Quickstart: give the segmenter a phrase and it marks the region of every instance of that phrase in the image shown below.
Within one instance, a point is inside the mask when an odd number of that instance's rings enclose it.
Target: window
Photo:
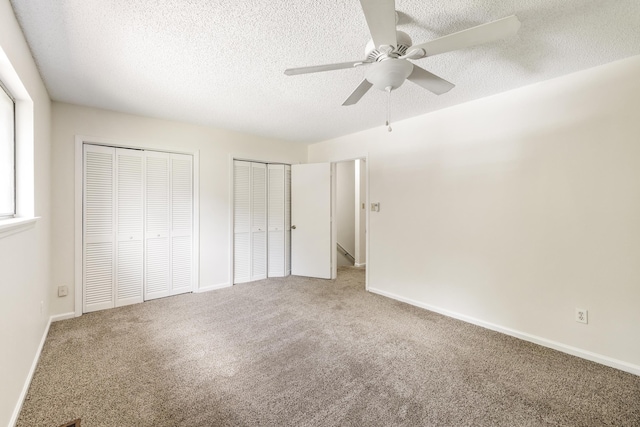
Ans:
[[[10,95],[0,81],[0,218],[14,217],[16,212],[15,202],[16,198],[15,171],[15,104],[14,100]]]

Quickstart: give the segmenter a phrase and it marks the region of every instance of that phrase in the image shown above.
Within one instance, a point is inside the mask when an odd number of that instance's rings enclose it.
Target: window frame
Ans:
[[[0,220],[12,219],[16,217],[17,209],[17,172],[16,159],[17,146],[16,139],[17,131],[16,108],[16,99],[12,94],[4,83],[0,79],[0,88],[12,102],[12,124],[13,128],[12,137],[12,153],[13,157],[11,163],[13,172],[12,193],[12,212],[4,213],[0,211]]]

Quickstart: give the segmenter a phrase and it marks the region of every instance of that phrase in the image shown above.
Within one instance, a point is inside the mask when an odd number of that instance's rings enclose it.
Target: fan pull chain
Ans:
[[[392,130],[391,126],[390,125],[390,97],[392,88],[393,87],[389,86],[384,89],[386,90],[388,94],[387,111],[387,116],[386,125],[388,128],[388,132],[391,132]]]

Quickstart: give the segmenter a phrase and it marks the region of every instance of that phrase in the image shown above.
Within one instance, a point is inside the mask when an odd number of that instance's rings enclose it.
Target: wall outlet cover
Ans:
[[[576,322],[578,322],[586,324],[588,323],[588,311],[585,309],[576,308],[575,311],[575,318]]]

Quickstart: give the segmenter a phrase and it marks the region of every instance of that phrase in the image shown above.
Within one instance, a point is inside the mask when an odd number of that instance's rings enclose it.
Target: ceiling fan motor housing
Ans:
[[[365,47],[365,57],[371,61],[380,61],[389,57],[398,57],[406,54],[408,48],[412,46],[412,41],[409,35],[401,31],[396,31],[397,46],[391,46],[392,50],[389,52],[382,51],[379,46],[375,46],[373,40],[370,40]]]

